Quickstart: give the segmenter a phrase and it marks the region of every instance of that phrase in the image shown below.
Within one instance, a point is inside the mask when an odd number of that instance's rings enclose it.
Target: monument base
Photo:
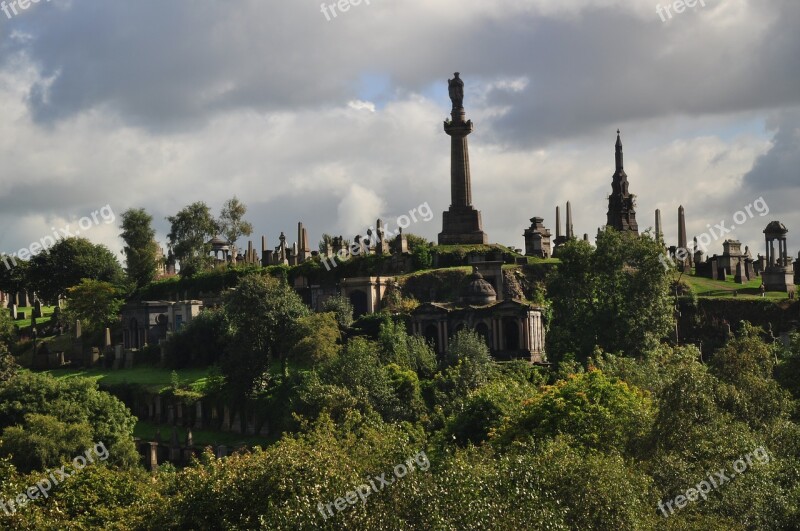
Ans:
[[[438,244],[443,245],[472,244],[488,244],[488,236],[482,230],[481,213],[471,206],[463,207],[452,207],[447,211],[443,212],[443,230],[438,236]]]
[[[766,291],[774,291],[790,293],[795,291],[794,274],[792,267],[783,267],[769,266],[762,273],[762,278]]]

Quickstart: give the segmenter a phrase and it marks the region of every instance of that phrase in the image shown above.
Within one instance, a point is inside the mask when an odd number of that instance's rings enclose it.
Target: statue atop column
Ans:
[[[464,88],[464,82],[460,78],[460,72],[454,72],[454,79],[448,80],[449,94],[451,100],[453,104],[453,110],[463,109]]]

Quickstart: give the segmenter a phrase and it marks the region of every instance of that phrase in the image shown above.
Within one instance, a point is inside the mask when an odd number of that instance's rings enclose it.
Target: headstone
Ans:
[[[21,320],[26,320],[26,312],[24,311],[19,311],[16,316],[16,320],[18,320],[23,321]]]
[[[187,432],[186,441],[186,447],[190,447],[194,445],[193,440],[193,436],[192,432],[191,427],[189,427]]]
[[[225,445],[219,445],[216,450],[216,455],[217,459],[226,457],[228,452],[227,451],[227,446]]]
[[[43,314],[42,313],[42,307],[41,302],[37,299],[34,303],[33,314],[31,315],[35,318],[41,318]]]
[[[203,414],[202,401],[198,400],[195,405],[195,414],[194,427],[197,429],[202,429],[204,424],[203,423]]]
[[[75,329],[75,339],[81,339],[82,335],[81,325],[80,320],[76,320]]]
[[[12,304],[11,309],[10,307],[11,318],[16,320],[18,312],[18,307],[16,304]]]
[[[740,260],[737,264],[735,273],[734,280],[737,284],[744,284],[746,279],[742,261]]]
[[[178,438],[177,427],[173,426],[172,430],[172,434],[170,442],[169,453],[169,460],[173,463],[179,463],[181,460],[181,449]]]
[[[106,328],[105,330],[104,343],[104,348],[107,349],[112,346],[111,345],[111,333],[110,328]]]
[[[85,363],[87,367],[93,367],[99,361],[100,357],[100,349],[96,347],[92,347],[87,356]]]
[[[158,466],[158,442],[148,442],[147,445],[147,449],[146,468],[151,471],[157,470]]]
[[[223,419],[221,429],[223,431],[230,431],[231,427],[231,419],[230,410],[227,405],[223,407]]]
[[[237,411],[234,415],[231,425],[231,431],[237,433],[243,433],[243,425],[241,416]]]

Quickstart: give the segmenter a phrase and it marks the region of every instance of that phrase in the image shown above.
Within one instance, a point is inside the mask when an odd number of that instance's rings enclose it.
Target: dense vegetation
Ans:
[[[570,242],[540,292],[550,318],[548,343],[551,366],[533,366],[525,362],[495,363],[481,337],[468,329],[452,336],[446,353],[438,357],[423,339],[408,334],[407,313],[414,306],[398,292],[386,312],[354,321],[348,300],[332,298],[321,313],[312,313],[278,271],[250,267],[223,276],[228,291],[220,308],[209,309],[169,339],[166,363],[173,368],[213,366],[208,386],[186,389],[177,380],[169,391],[176,396],[203,393],[235,404],[246,399],[264,408],[275,441],[219,460],[209,451],[183,470],[165,463],[153,474],[139,466],[132,439],[135,419],[121,402],[82,377],[60,379],[19,369],[7,351],[15,326],[0,312],[0,502],[0,527],[11,529],[426,529],[794,530],[800,520],[800,334],[785,345],[745,322],[710,355],[674,342],[674,300],[669,291],[671,276],[658,260],[660,249],[647,235],[631,239],[608,231],[599,236],[596,250],[583,242]],[[101,328],[118,306],[119,280],[97,274],[63,287],[70,300],[67,315],[80,315],[91,328]],[[91,463],[32,502],[8,504],[100,441],[108,448],[108,459]],[[236,214],[229,221],[229,240],[246,231]],[[201,245],[206,235],[185,231],[188,240]],[[187,243],[189,260],[203,255]],[[141,266],[139,280],[146,279],[151,266]],[[416,258],[423,267],[429,259],[422,251]],[[105,303],[85,305],[91,296]],[[151,245],[145,229],[141,245]]]

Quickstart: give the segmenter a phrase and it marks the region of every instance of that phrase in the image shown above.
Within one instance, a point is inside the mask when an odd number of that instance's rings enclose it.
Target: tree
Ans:
[[[620,352],[630,356],[655,348],[660,340],[666,337],[674,325],[673,308],[668,291],[670,278],[663,266],[663,247],[646,234],[640,236],[625,234],[610,229],[599,233],[597,240],[597,248],[593,250],[588,242],[572,240],[561,249],[559,256],[561,263],[548,280],[547,291],[553,302],[553,321],[548,337],[548,352],[557,362],[571,353],[578,359],[587,359],[597,345],[607,352]]]
[[[126,257],[126,272],[136,288],[141,288],[155,279],[158,263],[158,245],[155,239],[155,231],[151,228],[152,218],[144,208],[138,209],[129,209],[122,214],[121,236],[125,243],[123,250]]]
[[[252,391],[254,382],[269,368],[271,361],[287,350],[285,344],[290,337],[295,321],[301,317],[309,315],[310,311],[296,292],[287,284],[274,278],[257,275],[250,275],[241,279],[235,290],[226,295],[224,304],[232,330],[232,339],[222,368],[233,388],[244,395]]]
[[[25,455],[53,455],[54,449],[58,451],[60,458],[70,459],[74,457],[69,446],[55,446],[43,435],[69,432],[79,425],[86,424],[90,427],[89,434],[92,442],[103,442],[109,451],[108,463],[134,467],[140,461],[132,437],[136,419],[119,399],[98,389],[98,385],[94,380],[79,377],[58,379],[48,374],[27,372],[23,371],[6,381],[0,383],[0,430],[17,425],[23,430],[15,433],[17,441],[27,440],[31,446]]]
[[[191,276],[209,266],[211,261],[209,240],[217,234],[218,228],[216,223],[207,204],[203,202],[196,202],[185,207],[174,216],[170,216],[166,218],[171,224],[171,230],[168,236],[169,240],[169,246],[175,257],[180,263],[180,276],[185,277]]]
[[[523,408],[523,412],[501,431],[500,440],[507,443],[513,440],[552,438],[558,435],[571,435],[581,448],[608,451],[615,449],[621,453],[634,448],[645,439],[653,422],[655,412],[651,401],[644,392],[623,382],[608,378],[601,370],[593,369],[588,372],[574,375],[567,380],[563,380],[545,388]]]
[[[10,348],[15,344],[17,337],[17,329],[12,319],[8,310],[0,307],[0,345]]]
[[[298,318],[294,325],[292,346],[289,351],[289,358],[302,365],[312,366],[329,361],[338,355],[341,348],[339,344],[341,338],[341,334],[335,313],[316,313]]]
[[[218,223],[219,227],[219,231],[225,238],[228,243],[233,246],[241,236],[247,236],[251,235],[253,231],[253,227],[251,223],[244,220],[243,218],[248,208],[235,196],[226,201],[223,206]]]
[[[84,238],[73,238],[60,240],[47,251],[36,255],[30,260],[29,284],[42,300],[54,303],[61,297],[66,296],[68,288],[78,285],[82,279],[88,279],[106,282],[122,288],[124,281],[124,273],[114,254],[104,245],[94,244]]]
[[[68,322],[73,323],[80,319],[82,327],[90,333],[98,333],[118,320],[119,312],[124,301],[116,287],[109,283],[95,280],[83,279],[79,284],[67,289],[67,302],[66,309]]]
[[[5,261],[0,263],[0,291],[3,291],[13,296],[27,287],[28,279],[28,274],[30,267],[30,262],[16,257],[13,262],[10,257]]]
[[[352,304],[348,298],[341,295],[336,295],[326,299],[322,305],[322,312],[332,312],[336,314],[336,320],[341,328],[346,329],[350,327],[354,321],[353,317],[354,309]]]

